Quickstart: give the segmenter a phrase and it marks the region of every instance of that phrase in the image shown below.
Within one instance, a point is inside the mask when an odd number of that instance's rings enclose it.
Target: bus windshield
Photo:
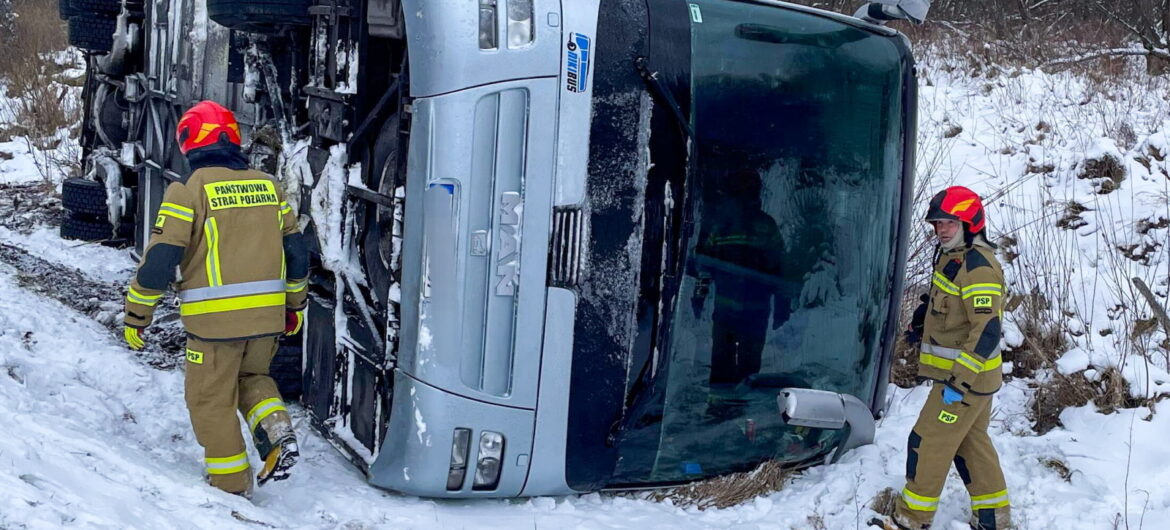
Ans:
[[[827,452],[843,433],[789,427],[782,422],[775,401],[780,387],[803,387],[852,394],[869,403],[874,393],[896,269],[896,237],[901,206],[904,155],[903,86],[907,57],[892,39],[815,13],[744,2],[705,2],[691,14],[691,124],[695,133],[693,173],[688,178],[688,216],[694,227],[685,246],[684,267],[655,392],[636,401],[616,474],[619,483],[671,483],[748,469],[767,459],[797,462],[815,459]]]

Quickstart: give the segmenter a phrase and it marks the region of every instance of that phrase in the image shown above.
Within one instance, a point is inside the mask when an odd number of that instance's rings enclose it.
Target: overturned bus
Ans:
[[[69,227],[87,223],[107,237],[142,250],[165,187],[188,172],[172,136],[178,115],[197,100],[214,99],[237,112],[254,165],[277,175],[297,210],[314,258],[306,329],[273,363],[285,396],[298,396],[313,425],[380,487],[431,497],[509,497],[674,484],[752,468],[770,458],[796,467],[821,462],[865,440],[883,406],[901,291],[915,136],[915,66],[904,36],[879,24],[883,13],[906,14],[891,0],[863,8],[869,21],[772,0],[111,0],[61,1],[74,44],[86,50],[85,177],[66,182],[65,195],[86,187],[106,190],[100,217],[68,209]]]

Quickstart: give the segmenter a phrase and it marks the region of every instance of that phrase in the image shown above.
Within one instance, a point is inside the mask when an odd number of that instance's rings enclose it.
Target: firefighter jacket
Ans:
[[[1002,334],[1002,308],[1005,291],[1002,269],[994,254],[993,248],[980,236],[973,245],[939,253],[933,271],[932,286],[921,346],[919,376],[942,382],[962,393],[992,394],[1002,386],[1002,361],[999,344]]]
[[[780,279],[782,258],[779,254],[783,246],[775,221],[760,209],[726,207],[714,209],[708,216],[711,220],[697,249],[699,270],[713,281],[716,291],[715,301],[716,311],[728,315],[761,317],[766,321],[771,305],[775,305],[779,317],[781,304],[787,311],[787,301],[781,301],[776,291]]]
[[[308,256],[292,208],[286,203],[282,188],[269,174],[248,170],[245,164],[233,164],[237,169],[216,166],[198,168],[183,182],[174,182],[167,188],[152,230],[152,236],[127,294],[125,325],[142,328],[151,324],[154,308],[173,279],[176,265],[180,274],[176,284],[182,321],[189,335],[208,341],[236,340],[280,334],[285,330],[285,311],[305,308],[308,270]]]

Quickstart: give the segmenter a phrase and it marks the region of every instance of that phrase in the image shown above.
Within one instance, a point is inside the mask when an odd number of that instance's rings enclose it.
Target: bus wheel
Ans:
[[[392,263],[394,259],[394,210],[378,204],[368,203],[364,210],[364,235],[362,239],[364,250],[362,257],[370,286],[378,303],[383,307],[387,307],[390,288],[394,281],[392,270],[397,265]],[[372,149],[370,164],[371,172],[370,188],[386,196],[394,197],[399,163],[398,140],[399,119],[397,113],[386,119]]]

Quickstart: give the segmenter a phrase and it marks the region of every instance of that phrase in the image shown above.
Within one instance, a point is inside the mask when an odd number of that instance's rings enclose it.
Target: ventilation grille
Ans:
[[[583,215],[582,211],[578,208],[555,208],[553,218],[553,232],[550,246],[549,273],[549,285],[555,287],[574,288],[580,280],[585,241]]]

